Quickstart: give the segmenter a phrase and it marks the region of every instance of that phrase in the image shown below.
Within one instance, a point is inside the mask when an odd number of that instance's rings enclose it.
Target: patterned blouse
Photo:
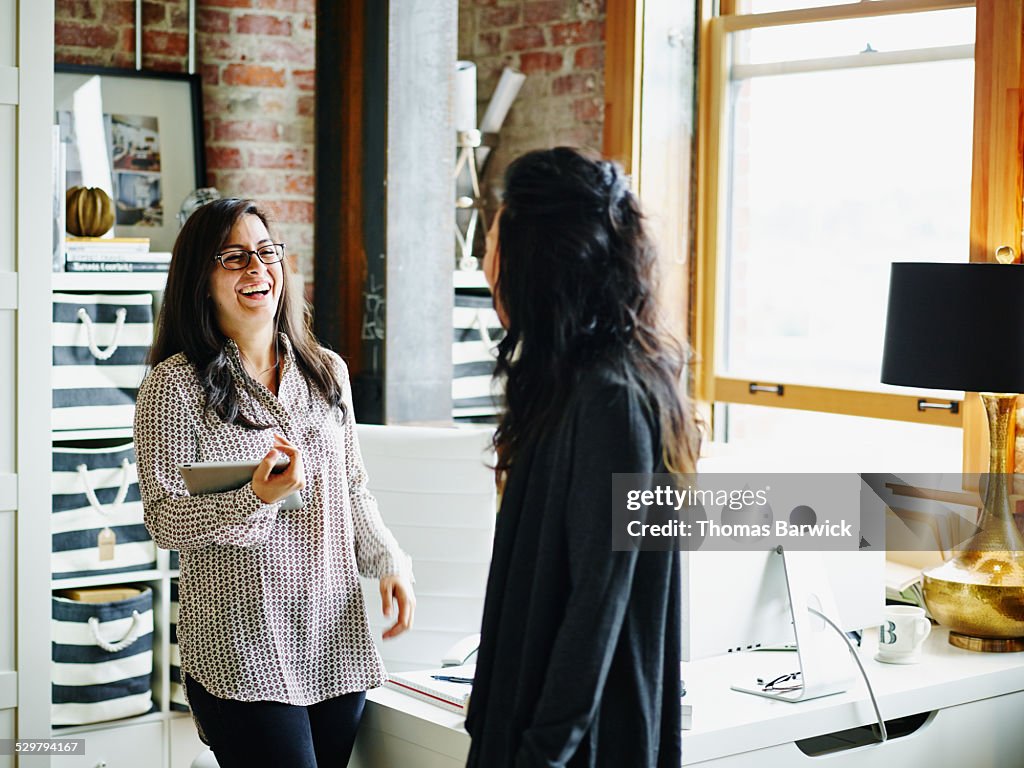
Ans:
[[[277,396],[245,373],[235,342],[226,342],[241,410],[256,423],[275,425],[265,430],[249,430],[204,413],[204,396],[194,367],[180,352],[156,366],[139,389],[134,427],[140,486],[147,528],[159,547],[180,550],[180,615],[177,629],[182,670],[217,697],[245,701],[267,700],[303,706],[381,685],[387,676],[370,634],[358,574],[375,578],[395,573],[412,579],[411,563],[382,521],[367,482],[356,435],[348,370],[341,358],[332,353],[347,409],[346,419],[308,382],[297,365],[288,339],[282,333],[280,382]],[[260,461],[270,450],[276,430],[302,451],[306,481],[303,510],[282,511],[280,502],[267,504],[254,494],[250,483],[235,491],[189,496],[177,467],[195,461]]]

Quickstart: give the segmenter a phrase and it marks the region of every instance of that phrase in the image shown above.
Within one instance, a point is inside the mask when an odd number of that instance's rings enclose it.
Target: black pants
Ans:
[[[298,706],[269,701],[245,702],[216,698],[193,679],[183,675],[190,705],[217,759],[220,768],[280,768],[342,768],[348,764],[365,701],[365,692],[355,692],[308,706]]]

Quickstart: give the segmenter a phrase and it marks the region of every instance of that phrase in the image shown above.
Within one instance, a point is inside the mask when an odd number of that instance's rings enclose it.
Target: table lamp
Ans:
[[[980,393],[988,418],[990,445],[989,475],[977,531],[951,560],[923,572],[923,591],[927,609],[939,623],[950,628],[949,643],[968,650],[1013,652],[1024,650],[1024,538],[1016,527],[1011,506],[1013,421],[1018,393],[1024,392],[1024,265],[989,263],[893,263],[891,273],[881,379],[883,383],[919,387]],[[922,398],[919,409],[929,405]]]

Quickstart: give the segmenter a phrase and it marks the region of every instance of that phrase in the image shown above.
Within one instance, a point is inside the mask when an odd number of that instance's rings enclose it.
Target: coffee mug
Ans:
[[[879,631],[879,642],[876,660],[887,663],[910,664],[920,662],[922,647],[931,630],[931,621],[926,617],[924,609],[916,606],[886,606],[883,622]]]

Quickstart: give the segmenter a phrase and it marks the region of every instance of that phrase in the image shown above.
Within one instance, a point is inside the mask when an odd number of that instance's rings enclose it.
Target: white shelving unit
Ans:
[[[157,569],[65,579],[51,579],[50,586],[52,590],[120,584],[142,584],[153,590],[154,631],[152,688],[155,711],[144,715],[96,724],[55,728],[52,735],[62,737],[81,736],[86,739],[89,758],[81,765],[91,767],[102,763],[107,768],[150,766],[154,768],[188,768],[193,758],[204,748],[199,741],[190,714],[171,710],[170,693],[170,610],[171,580],[178,577],[178,571],[170,567],[170,552],[157,549]],[[166,281],[166,273],[116,274],[54,273],[52,277],[52,291],[66,293],[105,294],[149,292],[154,296],[154,312],[158,311]],[[91,441],[129,440],[134,436],[128,427],[104,428],[98,425],[96,429],[55,430],[51,432],[52,441],[62,443],[73,442],[84,447]],[[89,744],[99,742],[101,754],[93,755]],[[62,767],[68,758],[61,758]]]

